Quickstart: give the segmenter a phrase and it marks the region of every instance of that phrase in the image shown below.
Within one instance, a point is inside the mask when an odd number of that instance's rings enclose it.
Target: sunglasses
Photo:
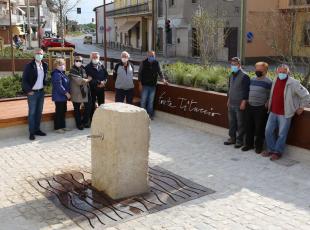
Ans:
[[[84,62],[81,60],[75,60],[75,62]]]

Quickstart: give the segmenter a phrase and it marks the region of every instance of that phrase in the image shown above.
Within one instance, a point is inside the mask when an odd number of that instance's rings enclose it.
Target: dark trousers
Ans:
[[[35,91],[33,95],[29,95],[28,98],[28,113],[29,133],[32,134],[36,134],[34,133],[40,130],[40,126],[42,114],[43,107],[44,101],[44,92],[43,90],[41,91]]]
[[[83,125],[89,125],[89,122],[91,110],[91,103],[89,102],[85,102],[83,103],[84,107],[84,111],[82,115],[81,110],[81,103],[73,102],[74,111],[74,115],[76,124],[77,127],[81,127]]]
[[[95,89],[91,91],[91,114],[90,119],[92,119],[94,112],[96,108],[96,101],[98,104],[99,107],[100,105],[105,103],[105,93],[104,89]]]
[[[246,111],[246,138],[245,145],[249,147],[254,147],[254,145],[256,149],[262,149],[263,147],[265,136],[265,129],[267,121],[268,116],[266,107],[264,106],[254,106],[248,105]]]
[[[243,145],[244,144],[245,124],[245,111],[240,110],[240,107],[238,106],[229,106],[228,116],[229,120],[229,134],[230,138],[236,141],[236,143]]]
[[[116,93],[115,91],[115,102],[121,102],[123,103],[126,98],[126,103],[129,104],[133,104],[134,90],[135,89],[130,89],[126,90],[122,89],[115,89]]]
[[[61,129],[66,127],[65,116],[66,111],[67,113],[67,101],[63,102],[55,102],[56,109],[55,110],[54,125],[54,129],[56,130]]]

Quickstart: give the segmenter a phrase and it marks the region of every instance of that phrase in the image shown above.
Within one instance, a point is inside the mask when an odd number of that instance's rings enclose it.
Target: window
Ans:
[[[158,0],[158,17],[163,17],[163,0]]]
[[[192,0],[192,3],[197,3],[197,0]]]
[[[173,0],[169,0],[169,7],[171,7],[175,5],[175,1]]]
[[[289,5],[309,5],[310,4],[310,0],[290,0],[289,3]]]
[[[166,40],[167,44],[172,44],[172,29],[168,32],[166,32]]]
[[[306,23],[304,30],[304,34],[303,35],[304,41],[303,39],[304,46],[310,46],[310,22]]]

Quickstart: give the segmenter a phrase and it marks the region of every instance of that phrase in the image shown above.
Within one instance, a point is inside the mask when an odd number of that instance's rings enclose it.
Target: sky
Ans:
[[[75,9],[71,12],[69,13],[68,18],[68,19],[77,21],[81,24],[91,23],[92,22],[92,18],[95,18],[95,12],[92,10],[96,7],[103,4],[103,0],[81,0],[77,6],[75,7],[80,7],[81,9],[81,14],[77,14]],[[106,0],[106,3],[109,3],[113,0]],[[69,0],[73,2],[76,0]]]

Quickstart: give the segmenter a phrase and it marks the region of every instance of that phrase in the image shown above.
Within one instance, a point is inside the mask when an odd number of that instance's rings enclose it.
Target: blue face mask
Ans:
[[[42,61],[43,57],[43,55],[41,54],[37,54],[36,53],[35,58],[37,61]]]
[[[278,76],[279,79],[282,80],[286,79],[288,75],[285,73],[279,73]]]
[[[233,73],[237,73],[239,71],[239,67],[234,65],[231,65],[231,70]]]
[[[148,59],[149,62],[154,62],[155,61],[155,57],[153,56],[149,56]]]

